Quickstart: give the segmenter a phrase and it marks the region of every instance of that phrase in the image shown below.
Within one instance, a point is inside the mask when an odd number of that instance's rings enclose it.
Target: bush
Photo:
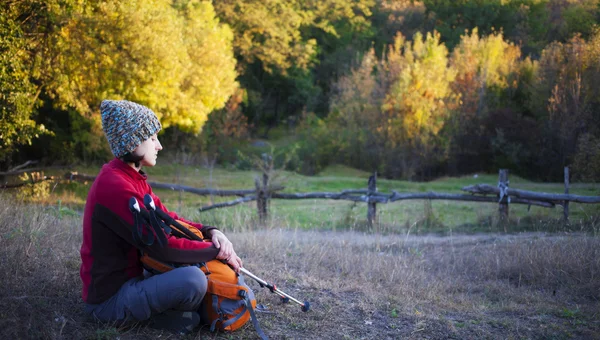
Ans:
[[[577,151],[574,158],[573,167],[573,171],[574,177],[582,181],[591,182],[596,182],[600,181],[600,138],[594,136],[590,134],[584,134],[579,138],[577,146]]]
[[[338,147],[336,143],[339,139],[333,137],[332,132],[328,127],[324,121],[319,119],[316,115],[312,114],[306,114],[297,130],[297,138],[296,142],[290,144],[282,150],[288,160],[286,166],[287,170],[296,171],[308,175],[313,175],[318,173],[330,164],[338,160],[337,155]]]

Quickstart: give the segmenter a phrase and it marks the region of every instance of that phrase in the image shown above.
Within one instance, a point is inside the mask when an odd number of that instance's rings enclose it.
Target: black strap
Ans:
[[[166,223],[164,224],[169,224],[175,227],[187,236],[187,238],[198,241],[203,241],[198,235],[192,232],[186,227],[182,225],[173,218],[159,208],[157,207],[155,211],[158,216],[161,219]]]
[[[144,225],[143,220],[141,215],[143,210],[140,209],[138,201],[135,197],[131,197],[128,203],[129,208],[130,212],[132,212],[134,220],[134,225],[132,231],[132,235],[133,241],[136,246],[143,246],[141,245],[151,246],[154,242],[154,236],[152,232],[147,231],[144,239]]]
[[[158,242],[161,247],[165,247],[166,246],[168,242],[165,233],[166,231],[162,225],[161,227],[161,223],[157,217],[154,211],[148,211],[149,215],[150,223],[157,237]],[[165,224],[163,223],[162,223],[163,226]],[[167,229],[170,231],[170,228]]]
[[[177,229],[171,228],[171,235],[172,235],[179,238],[188,238],[185,234]]]
[[[139,212],[134,212],[134,227],[132,231],[133,236],[133,240],[137,243],[141,245],[151,246],[154,242],[154,235],[151,231],[144,227],[144,224]],[[147,231],[144,237],[144,229]]]
[[[200,241],[204,241],[204,240],[184,226],[182,225],[176,220],[161,209],[155,205],[151,195],[147,194],[144,197],[144,203],[151,215],[154,214],[154,216],[160,225],[165,231],[169,236],[173,230],[170,226],[177,228],[182,233],[177,233],[178,235],[185,234],[184,238],[186,237],[192,240]],[[213,227],[210,229],[218,229]]]

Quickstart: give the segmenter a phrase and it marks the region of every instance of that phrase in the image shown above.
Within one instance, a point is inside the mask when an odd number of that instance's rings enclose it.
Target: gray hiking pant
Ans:
[[[197,311],[206,292],[207,286],[207,280],[205,274],[197,267],[189,266],[177,268],[168,272],[146,278],[135,278],[126,282],[115,295],[100,304],[86,304],[85,312],[103,322],[116,322],[120,324],[129,322],[146,320],[155,315],[171,309],[183,311]]]

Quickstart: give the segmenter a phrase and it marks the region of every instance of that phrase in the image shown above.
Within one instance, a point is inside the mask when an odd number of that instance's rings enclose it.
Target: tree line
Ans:
[[[396,178],[426,179],[445,174],[458,174],[508,168],[514,172],[534,179],[561,179],[563,165],[571,165],[575,174],[588,181],[600,177],[600,116],[598,102],[600,59],[599,0],[423,0],[333,0],[313,1],[291,0],[226,0],[213,2],[193,0],[159,0],[145,1],[7,0],[0,7],[0,168],[5,168],[27,158],[40,157],[65,162],[102,160],[110,156],[102,137],[98,106],[103,98],[127,98],[154,108],[166,128],[163,137],[182,150],[215,154],[223,162],[235,162],[234,150],[251,136],[268,138],[273,128],[286,126],[295,136],[282,151],[288,168],[314,174],[333,161]]]

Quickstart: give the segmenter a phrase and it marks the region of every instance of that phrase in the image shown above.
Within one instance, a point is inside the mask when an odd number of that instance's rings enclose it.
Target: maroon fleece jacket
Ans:
[[[142,207],[144,194],[150,194],[158,207],[175,219],[184,221],[204,232],[214,228],[186,220],[174,213],[168,211],[146,181],[147,177],[142,171],[138,172],[126,163],[118,159],[115,159],[104,165],[89,191],[85,207],[83,222],[83,240],[80,252],[82,261],[80,273],[83,284],[82,298],[86,303],[95,304],[101,303],[114,295],[125,282],[132,278],[143,275],[143,268],[139,259],[139,252],[131,236],[134,222],[133,216],[128,207],[128,203],[131,197],[135,197]],[[218,251],[211,242],[201,242],[168,235],[168,246],[161,250],[156,244],[148,248],[148,252],[165,261],[172,261],[184,263],[198,263],[214,259]]]

